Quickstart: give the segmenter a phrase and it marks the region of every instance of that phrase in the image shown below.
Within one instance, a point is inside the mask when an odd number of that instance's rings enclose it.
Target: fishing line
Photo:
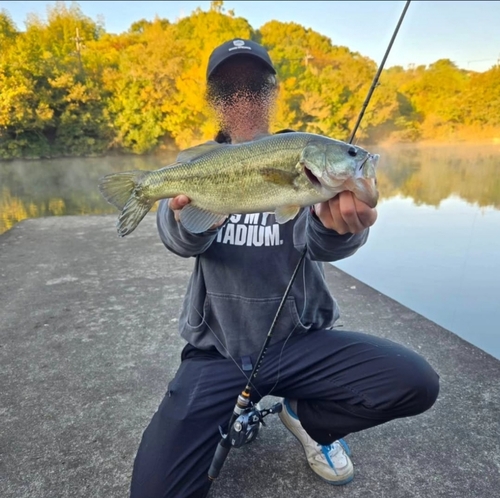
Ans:
[[[476,210],[473,220],[470,232],[470,236],[467,244],[462,265],[460,272],[459,282],[457,295],[459,300],[463,289],[463,283],[465,279],[465,273],[466,267],[470,258],[471,249],[476,223],[477,218],[479,214],[479,210]],[[458,306],[457,303],[453,309],[452,315],[450,321],[450,330],[453,330],[455,327],[455,323],[457,312],[457,308]]]
[[[281,363],[284,350],[289,340],[292,336],[297,327],[301,324],[306,310],[307,304],[307,293],[306,280],[305,275],[306,267],[304,264],[302,267],[303,278],[304,302],[302,312],[297,323],[292,330],[288,335],[285,340],[281,349],[280,354],[278,359],[277,376],[275,383],[270,390],[266,395],[267,396],[271,395],[278,384],[280,379],[281,367]]]
[[[304,301],[301,313],[296,324],[286,338],[281,349],[278,360],[277,377],[275,382],[271,389],[265,394],[261,394],[255,385],[251,381],[251,376],[247,376],[247,375],[222,341],[211,327],[205,318],[196,307],[192,305],[192,309],[196,312],[206,326],[215,337],[228,356],[235,364],[238,369],[242,374],[246,381],[253,387],[262,400],[265,396],[270,396],[279,382],[280,378],[282,356],[286,345],[298,326],[301,324],[307,307],[307,291],[305,273],[306,269],[305,264],[302,268],[303,277]],[[296,270],[301,266],[298,263]]]
[[[252,409],[250,398],[252,385],[250,380],[256,377],[265,355],[278,319],[282,311],[301,265],[307,253],[307,245],[305,245],[288,284],[265,340],[245,388],[238,397],[227,427],[227,433],[221,432],[222,437],[217,447],[208,472],[208,482],[207,491],[218,476],[224,462],[232,446],[238,447],[245,443],[241,436],[241,432],[248,420],[244,416],[250,410],[257,423],[262,420],[263,416],[280,411],[281,407],[275,409],[265,410],[265,415],[261,415],[263,411]],[[411,1],[407,0],[404,8],[379,68],[374,78],[352,133],[349,139],[349,144],[353,141],[357,130],[379,79],[382,70]],[[291,333],[285,342],[286,343],[291,335]]]
[[[281,370],[281,362],[284,350],[289,340],[292,336],[296,329],[302,322],[307,306],[306,268],[303,264],[302,271],[304,302],[302,308],[302,310],[297,322],[286,338],[281,349],[278,360],[277,375],[276,381],[268,393],[264,394],[260,393],[255,385],[251,383],[252,386],[259,395],[261,399],[266,396],[270,396],[279,382]],[[238,369],[242,374],[247,382],[249,378],[235,358],[231,354],[229,350],[211,327],[205,318],[195,306],[191,304],[191,308],[198,314],[202,321],[201,323],[206,325],[207,327],[214,336],[228,356],[235,364]],[[297,264],[297,268],[299,268],[300,264]]]
[[[202,321],[212,333],[225,351],[230,359],[234,362],[236,366],[240,371],[246,380],[251,383],[251,385],[259,395],[262,399],[265,396],[260,393],[255,385],[251,381],[249,376],[248,378],[244,371],[236,360],[231,354],[220,338],[219,338],[215,332],[210,326],[206,320],[201,314],[196,307],[192,306],[192,307],[200,317]]]

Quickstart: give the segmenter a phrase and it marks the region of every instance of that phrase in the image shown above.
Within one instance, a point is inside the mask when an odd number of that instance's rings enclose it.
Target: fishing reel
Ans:
[[[236,419],[230,429],[229,434],[225,437],[229,437],[230,443],[232,447],[240,447],[254,440],[257,435],[261,425],[265,425],[264,418],[268,415],[282,412],[282,405],[279,401],[267,409],[259,409],[258,404],[253,404],[242,411],[242,412]]]

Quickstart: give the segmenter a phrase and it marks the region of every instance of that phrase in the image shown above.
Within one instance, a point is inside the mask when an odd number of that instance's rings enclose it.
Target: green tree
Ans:
[[[139,30],[134,29],[119,38],[120,50],[116,52],[114,68],[106,74],[106,86],[112,95],[108,107],[116,134],[114,146],[119,148],[137,153],[149,152],[159,145],[168,132],[164,125],[165,115],[165,102],[172,98],[175,91],[175,78],[180,72],[180,58],[178,48],[179,44],[175,37],[170,24],[159,18],[151,23],[144,23]],[[116,38],[106,40],[107,45],[118,42]]]
[[[58,2],[54,7],[49,7],[47,24],[31,14],[28,18],[26,32],[16,37],[15,43],[7,55],[1,59],[0,80],[6,87],[4,103],[0,109],[1,137],[2,144],[1,151],[3,157],[32,156],[77,155],[88,153],[101,153],[107,146],[109,140],[102,99],[100,82],[92,78],[96,75],[86,73],[83,63],[82,46],[75,38],[87,41],[96,40],[103,31],[98,25],[84,15],[75,3],[69,8]]]
[[[280,110],[277,117],[280,123],[298,130],[326,134],[346,140],[354,124],[376,69],[374,62],[358,54],[350,52],[346,47],[332,45],[330,39],[295,23],[284,23],[277,21],[270,21],[259,29],[259,40],[269,49],[282,83]]]
[[[470,82],[461,100],[461,106],[464,116],[464,122],[467,124],[500,127],[500,65],[496,65],[489,70],[483,73],[475,73],[470,76]]]
[[[419,68],[414,72],[414,78],[404,85],[402,89],[404,94],[408,97],[414,108],[421,118],[420,130],[422,138],[429,139],[438,137],[452,140],[457,127],[463,122],[463,115],[461,101],[463,93],[468,84],[469,76],[467,72],[459,69],[453,62],[447,59],[441,59],[430,65],[427,69]]]
[[[10,16],[3,8],[0,12],[0,51],[2,52],[8,49],[15,39],[18,33],[15,25]]]

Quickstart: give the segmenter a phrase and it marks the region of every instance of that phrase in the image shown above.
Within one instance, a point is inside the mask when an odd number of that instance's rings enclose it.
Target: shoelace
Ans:
[[[334,442],[329,445],[318,445],[321,449],[321,451],[327,462],[330,467],[335,470],[335,467],[332,461],[332,457],[333,457],[338,453],[340,445],[338,443]]]

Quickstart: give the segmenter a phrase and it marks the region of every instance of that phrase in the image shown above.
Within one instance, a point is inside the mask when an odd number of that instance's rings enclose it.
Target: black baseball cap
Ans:
[[[237,38],[224,43],[216,48],[215,48],[209,58],[207,70],[207,79],[211,76],[215,69],[222,63],[231,57],[243,55],[253,57],[259,60],[274,74],[277,74],[269,55],[266,49],[259,44],[250,40],[246,40]]]

